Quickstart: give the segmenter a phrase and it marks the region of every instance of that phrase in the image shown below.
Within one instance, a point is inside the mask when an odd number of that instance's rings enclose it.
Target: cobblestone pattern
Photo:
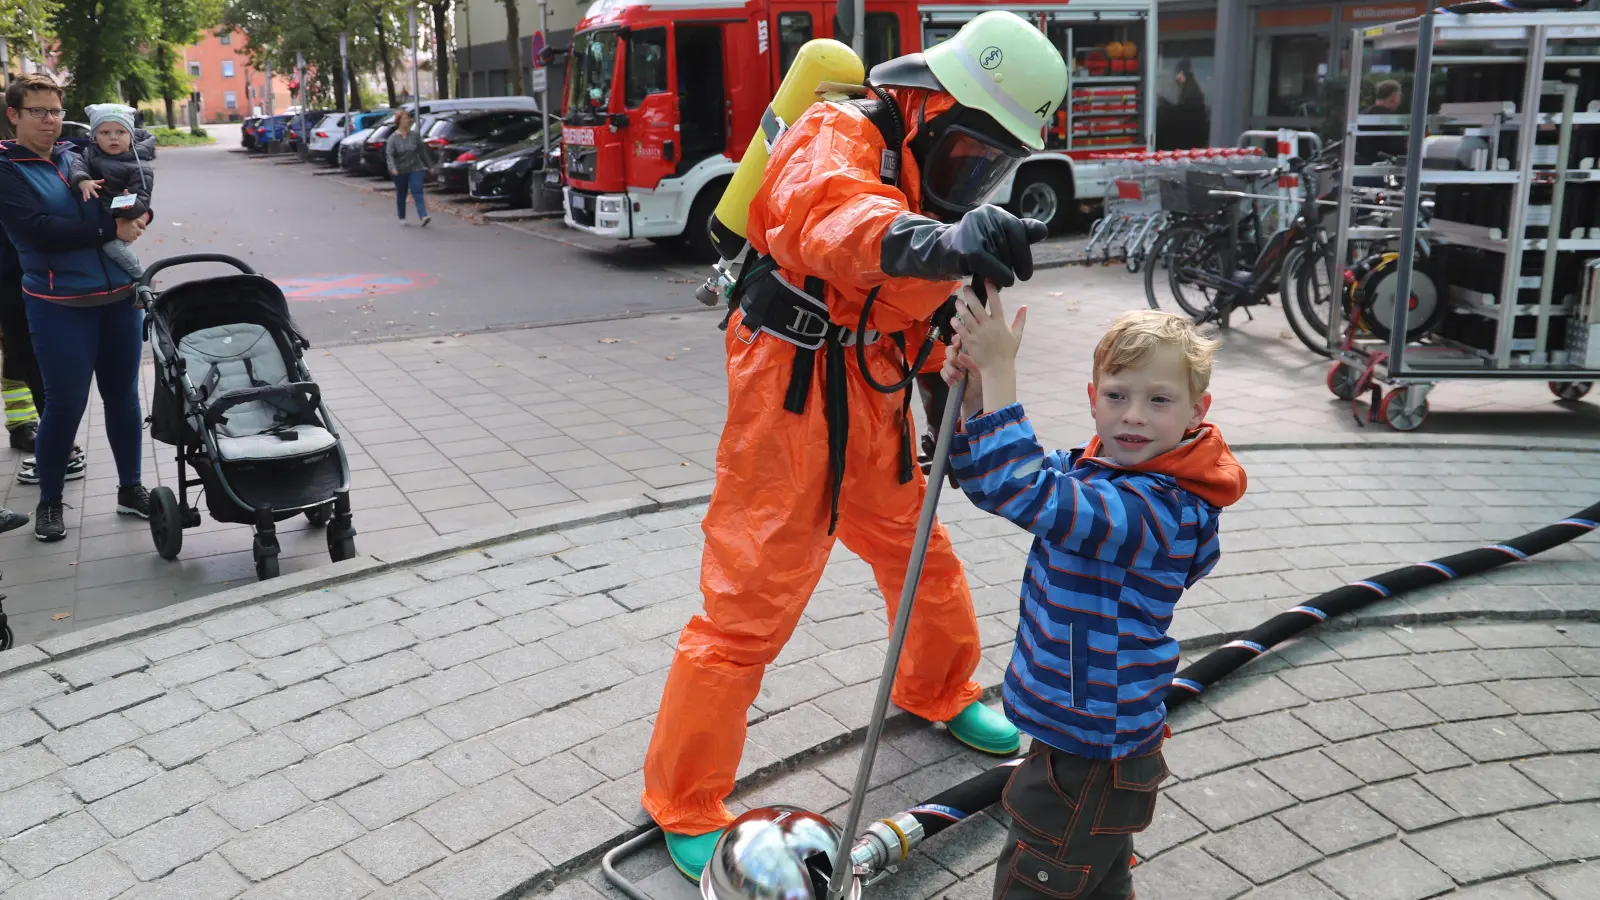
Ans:
[[[1600,837],[1600,624],[1565,622],[1371,627],[1301,639],[1250,665],[1174,717],[1174,737],[1164,749],[1173,776],[1164,787],[1151,828],[1136,837],[1135,887],[1141,900],[1412,900],[1447,894],[1478,900],[1578,900],[1594,897]],[[1009,824],[1003,810],[994,807],[930,840],[898,873],[870,889],[876,900],[986,900],[992,895],[995,861]],[[879,754],[867,817],[899,811],[993,763],[919,729],[898,731]],[[854,750],[828,756],[738,798],[751,806],[783,801],[825,811],[838,822],[859,758]],[[693,900],[699,893],[669,866],[659,848],[628,862],[624,872],[657,900]],[[572,892],[622,898],[590,868]]]
[[[445,559],[436,563],[208,617],[147,637],[0,676],[0,897],[289,896],[319,884],[317,896],[501,898],[569,869],[642,826],[639,769],[677,632],[698,607],[699,509],[687,508],[566,530]],[[1455,522],[1331,530],[1301,519],[1316,479],[1341,480],[1377,468],[1413,485],[1374,496],[1397,504],[1365,512],[1400,522],[1424,513],[1449,476],[1426,475],[1469,454],[1369,450],[1246,454],[1254,485],[1245,505],[1229,513],[1223,566],[1182,608],[1173,628],[1188,640],[1220,640],[1219,628],[1245,627],[1305,594],[1291,579],[1315,571],[1329,584],[1372,574],[1381,559],[1421,560],[1570,514],[1570,495],[1598,494],[1582,454],[1528,453],[1496,459],[1502,491],[1479,491]],[[868,566],[839,548],[793,639],[768,675],[754,709],[741,777],[749,782],[864,728],[888,626]],[[1369,715],[1390,729],[1440,725],[1427,747],[1448,762],[1457,741],[1513,753],[1544,739],[1533,725],[1506,736],[1426,719],[1434,690],[1486,715],[1505,714],[1494,702],[1552,702],[1518,681],[1455,698],[1454,671],[1520,679],[1571,679],[1572,667],[1593,664],[1579,647],[1534,654],[1490,646],[1413,666],[1383,654],[1251,680],[1209,699],[1221,717],[1245,718],[1366,691],[1390,691],[1324,709],[1321,728],[1361,730]],[[1594,542],[1579,542],[1481,580],[1382,604],[1386,616],[1459,615],[1471,609],[1538,618],[1577,609],[1600,580]],[[943,515],[968,566],[987,655],[977,678],[996,685],[1011,642],[1026,537],[950,496]],[[906,722],[881,760],[874,811],[895,809],[979,769],[934,728]],[[847,752],[737,802],[790,801],[836,811],[854,767]],[[1242,755],[1218,776],[1237,778],[1258,758],[1314,768],[1337,792],[1337,773],[1313,759],[1283,760],[1310,726],[1278,715],[1283,753]],[[1206,740],[1250,746],[1220,726]],[[1278,810],[1234,811],[1239,823]]]

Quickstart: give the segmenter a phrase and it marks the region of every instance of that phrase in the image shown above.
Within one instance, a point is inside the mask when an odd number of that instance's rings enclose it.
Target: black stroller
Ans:
[[[148,422],[154,439],[177,447],[178,491],[164,485],[151,491],[151,532],[157,551],[164,559],[175,559],[181,551],[184,528],[200,525],[200,511],[188,501],[189,488],[203,487],[208,512],[215,521],[255,526],[253,552],[258,578],[263,580],[280,574],[275,523],[302,513],[314,526],[325,526],[330,557],[337,562],[356,555],[349,494],[350,473],[341,438],[301,357],[310,344],[294,329],[282,290],[241,261],[223,254],[192,254],[161,260],[147,267],[136,289],[145,311],[145,339],[151,341],[155,363],[155,384]],[[159,292],[149,287],[156,274],[172,266],[205,262],[225,263],[243,273],[180,283]]]

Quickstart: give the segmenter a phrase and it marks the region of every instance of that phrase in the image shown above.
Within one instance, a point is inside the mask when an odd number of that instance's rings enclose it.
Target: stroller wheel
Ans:
[[[170,560],[176,559],[181,551],[183,540],[183,513],[175,494],[170,487],[161,486],[150,492],[151,510],[149,524],[153,542],[158,553],[163,559]]]
[[[12,630],[8,624],[0,627],[0,651],[8,650],[14,645],[14,636]]]
[[[276,555],[269,556],[258,556],[255,565],[258,580],[264,581],[276,577],[280,574],[279,561]]]
[[[328,523],[333,514],[333,505],[331,503],[311,508],[306,510],[304,514],[309,523],[313,527],[323,527]]]
[[[336,537],[330,532],[328,542],[330,559],[334,562],[339,562],[354,558],[357,554],[354,537]]]

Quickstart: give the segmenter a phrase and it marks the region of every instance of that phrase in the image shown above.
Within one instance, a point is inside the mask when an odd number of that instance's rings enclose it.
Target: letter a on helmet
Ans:
[[[925,63],[945,90],[962,106],[986,112],[1030,150],[1038,151],[1044,147],[1044,132],[1051,114],[1065,99],[1069,73],[1060,52],[1038,28],[1011,12],[997,10],[983,13],[971,20],[950,39],[923,52]]]

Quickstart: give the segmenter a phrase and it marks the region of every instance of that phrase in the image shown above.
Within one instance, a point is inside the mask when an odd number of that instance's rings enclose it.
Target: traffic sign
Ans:
[[[545,48],[545,39],[542,31],[535,31],[532,36],[531,41],[531,51],[532,65],[535,69],[544,67],[543,52]]]

